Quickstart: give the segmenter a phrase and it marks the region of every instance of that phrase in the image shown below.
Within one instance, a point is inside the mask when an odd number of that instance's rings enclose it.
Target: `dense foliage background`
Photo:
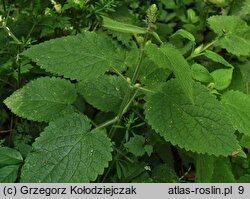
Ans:
[[[0,182],[195,182],[250,182],[250,99],[249,95],[250,67],[250,0],[164,0],[158,1],[126,0],[122,1],[110,0],[0,0]]]

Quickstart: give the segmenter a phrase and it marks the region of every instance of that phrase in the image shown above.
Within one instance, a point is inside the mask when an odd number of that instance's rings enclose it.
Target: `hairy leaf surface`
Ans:
[[[218,41],[215,43],[218,45],[223,48],[224,48],[229,52],[235,55],[241,55],[248,56],[250,53],[250,28],[245,21],[243,21],[240,17],[236,16],[213,16],[208,19],[208,23],[210,27],[219,37]]]
[[[245,0],[243,5],[238,14],[242,17],[244,17],[250,14],[250,0]]]
[[[145,110],[146,118],[151,127],[168,141],[185,149],[204,154],[204,153],[211,154],[218,156],[221,155],[226,156],[239,147],[238,143],[234,134],[234,130],[229,120],[225,115],[225,111],[219,101],[217,101],[213,95],[211,95],[207,89],[199,83],[195,83],[194,88],[194,105],[186,98],[184,93],[176,80],[171,80],[164,85],[160,91],[146,97],[146,101]]]
[[[156,45],[152,44],[147,44],[146,46],[146,50],[150,59],[163,68],[167,68],[174,72],[175,75],[180,85],[184,92],[191,101],[193,101],[193,83],[190,66],[189,65],[182,55],[173,45],[169,44],[163,44],[159,49]]]
[[[214,164],[214,171],[211,179],[211,183],[232,183],[236,182],[236,181],[232,172],[232,170],[230,162],[227,158],[216,158]]]
[[[250,174],[246,174],[242,176],[237,180],[237,183],[250,183]]]
[[[75,101],[76,97],[76,90],[73,84],[66,80],[58,78],[43,77],[29,82],[22,88],[14,92],[11,96],[7,98],[4,102],[10,110],[19,116],[27,119],[37,121],[50,121],[69,113],[73,113],[73,107],[71,104]]]
[[[97,34],[93,32],[86,32],[84,33],[50,40],[34,46],[23,52],[22,54],[30,58],[47,71],[73,79],[81,80],[86,79],[90,79],[98,76],[105,73],[112,66],[116,65],[120,60],[119,53],[116,53],[116,48],[110,39],[101,34]]]
[[[228,67],[232,67],[233,69],[233,66],[228,62],[220,55],[212,51],[208,50],[207,49],[204,53],[204,57],[205,56],[210,59],[214,61],[215,62],[221,63],[222,64]]]
[[[173,167],[168,164],[160,164],[153,168],[152,173],[152,177],[155,183],[178,183],[179,181],[179,179],[175,172]]]
[[[235,182],[235,179],[233,174],[231,170],[231,166],[230,163],[227,158],[223,158],[221,157],[217,158],[213,156],[198,155],[196,161],[196,175],[195,182],[198,183],[218,183]]]
[[[228,91],[222,95],[222,99],[223,107],[224,105],[226,111],[229,115],[232,122],[235,128],[241,132],[249,136],[250,136],[250,96],[243,93],[239,91]]]
[[[168,77],[168,76],[173,72],[166,68],[159,68],[157,64],[146,57],[147,58],[144,58],[141,64],[141,70],[139,71],[138,80],[143,84],[147,86],[151,86],[151,85],[160,83],[161,82],[165,82]],[[130,67],[128,71],[128,76],[132,79],[134,73],[136,68],[136,66],[132,66],[134,67]]]
[[[215,158],[213,156],[201,155],[197,155],[196,160],[196,166],[195,164],[196,169],[195,182],[198,183],[203,183],[207,182],[207,183],[211,181],[213,174],[214,170],[214,166]]]
[[[114,76],[103,75],[99,77],[98,78],[91,81],[83,81],[79,82],[77,88],[79,93],[85,98],[87,102],[91,104],[95,107],[103,111],[109,111],[118,112],[123,99],[128,88],[128,84],[125,80],[120,77]]]
[[[116,31],[125,33],[140,34],[145,34],[147,33],[146,28],[144,28],[129,24],[113,20],[113,19],[103,16],[102,15],[103,21],[103,26],[108,29]]]
[[[250,148],[250,136],[246,135],[243,135],[240,140],[240,142],[239,142],[241,146],[246,148]]]
[[[22,182],[75,182],[87,182],[94,181],[98,175],[104,173],[104,168],[108,166],[108,162],[112,159],[111,152],[112,151],[110,138],[108,138],[103,130],[90,130],[91,127],[89,119],[85,116],[74,113],[74,114],[66,116],[50,123],[38,139],[33,143],[33,152],[28,156],[22,169],[21,178]]]

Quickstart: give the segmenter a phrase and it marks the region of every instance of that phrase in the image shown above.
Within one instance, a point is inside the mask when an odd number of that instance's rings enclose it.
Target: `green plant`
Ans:
[[[250,128],[249,124],[250,114],[250,98],[248,94],[250,42],[250,28],[247,23],[247,15],[239,16],[230,6],[230,1],[221,2],[213,1],[202,2],[186,0],[187,1],[161,1],[158,6],[153,4],[145,11],[144,22],[139,26],[126,22],[132,19],[114,20],[98,12],[98,19],[97,23],[89,22],[92,27],[77,34],[73,31],[67,36],[52,39],[35,45],[21,42],[13,35],[9,34],[22,48],[20,66],[23,62],[39,68],[43,75],[31,80],[4,100],[4,104],[19,117],[36,122],[48,123],[48,125],[34,141],[31,150],[26,146],[32,139],[26,137],[26,141],[22,143],[25,147],[21,156],[17,151],[12,151],[18,161],[10,162],[14,165],[12,181],[16,180],[19,167],[25,157],[21,170],[20,182],[180,182],[184,181],[207,182],[224,182],[249,181],[249,146]],[[174,25],[167,38],[162,32],[157,17],[165,22],[171,20],[181,22],[179,26]],[[207,9],[207,16],[200,15],[184,6],[194,3],[196,7],[203,7]],[[74,1],[68,1],[61,9],[84,9],[89,3],[75,6]],[[173,15],[171,19],[164,19],[164,13],[180,9],[188,16]],[[207,26],[194,29],[199,20],[206,21]],[[182,160],[180,169],[176,168],[177,158]],[[223,15],[212,15],[219,9],[223,11]],[[101,16],[103,27],[97,28]],[[16,135],[15,144],[21,137]],[[247,0],[241,9],[246,9]],[[224,11],[232,9],[232,14]],[[195,171],[195,178],[190,174]],[[132,10],[127,16],[136,11]],[[8,31],[7,26],[3,27]]]

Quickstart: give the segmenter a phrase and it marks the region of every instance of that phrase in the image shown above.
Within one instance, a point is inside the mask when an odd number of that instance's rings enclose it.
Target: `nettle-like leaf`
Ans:
[[[246,174],[242,176],[237,180],[237,183],[250,183],[250,174]]]
[[[234,130],[229,120],[226,115],[222,105],[216,99],[204,86],[199,83],[194,83],[194,104],[190,102],[176,80],[170,80],[162,87],[161,91],[159,91],[146,97],[145,112],[148,122],[154,130],[164,137],[166,141],[170,141],[171,143],[187,150],[190,150],[194,152],[212,154],[216,156],[222,155],[223,156],[227,156],[240,147],[234,134]]]
[[[182,55],[173,45],[169,44],[162,44],[159,49],[156,45],[150,43],[146,45],[146,51],[150,59],[163,68],[167,68],[172,71],[173,71],[180,85],[184,92],[191,101],[193,101],[193,83],[190,66],[189,65]]]
[[[72,113],[74,112],[72,104],[75,100],[77,96],[75,86],[68,81],[60,78],[55,78],[43,77],[29,82],[22,88],[14,92],[11,96],[7,98],[4,102],[9,109],[13,112],[19,116],[30,120],[39,121],[45,121],[47,122],[53,120],[66,114]]]
[[[147,32],[146,28],[144,28],[129,24],[113,20],[113,19],[103,16],[102,15],[103,21],[103,26],[108,29],[116,31],[125,33],[142,34],[146,34]]]
[[[137,65],[139,58],[140,54],[140,50],[137,46],[135,42],[132,42],[131,47],[126,50],[125,53],[124,63],[125,67],[132,68],[130,67],[135,67]]]
[[[157,64],[146,57],[146,58],[143,59],[141,65],[141,69],[139,72],[138,79],[141,83],[142,84],[148,86],[162,82],[165,82],[168,77],[172,72],[169,69],[165,68],[159,68]],[[129,68],[128,72],[128,76],[132,79],[134,73],[136,69],[136,66],[133,66]]]
[[[155,183],[178,183],[179,181],[179,179],[175,172],[173,167],[168,164],[160,164],[153,168],[152,173],[152,177]]]
[[[112,43],[110,39],[102,34],[97,34],[93,32],[86,32],[81,34],[64,37],[50,40],[34,46],[23,52],[22,54],[30,58],[40,66],[47,71],[73,79],[81,80],[95,78],[109,70],[110,66],[121,65],[121,60],[120,55],[116,50],[117,46]]]
[[[218,42],[217,40],[216,45],[218,45],[223,48],[225,48],[228,52],[238,56],[240,55],[247,56],[250,54],[250,28],[245,21],[244,21],[238,16],[213,16],[208,19],[208,23],[210,27],[219,37]]]
[[[241,146],[246,148],[250,148],[250,136],[246,135],[243,135],[240,140],[240,142],[239,142]]]
[[[122,45],[127,46],[125,47],[129,47],[130,46],[132,42],[132,38],[133,38],[131,34],[123,33],[124,32],[119,32],[112,30],[107,30],[108,36],[109,34],[112,38],[113,39],[118,41],[122,43]]]
[[[113,76],[103,75],[91,81],[82,81],[77,84],[77,88],[79,93],[85,98],[87,102],[91,104],[95,107],[103,111],[109,111],[118,112],[126,92],[128,91],[129,87],[128,83],[123,79],[121,77]]]
[[[214,169],[213,174],[211,178],[211,183],[232,183],[236,182],[234,175],[233,175],[231,166],[230,161],[226,158],[216,158],[214,164]]]
[[[222,103],[232,122],[235,128],[241,132],[249,136],[250,136],[250,96],[243,93],[239,91],[228,91],[222,95]]]
[[[198,155],[196,156],[195,171],[196,169],[195,182],[198,183],[202,183],[207,182],[207,183],[211,181],[214,170],[214,166],[215,158],[212,156],[202,155]]]
[[[250,14],[250,0],[245,0],[243,5],[238,14],[242,17],[244,17]]]
[[[213,156],[197,155],[196,162],[196,171],[195,182],[198,183],[218,183],[235,182],[235,180],[231,167],[229,160],[226,158],[220,158],[222,157],[217,158]]]
[[[91,130],[90,120],[85,116],[75,113],[66,116],[50,123],[48,127],[42,132],[40,137],[33,143],[33,152],[29,154],[22,169],[21,178],[21,182],[75,182],[87,182],[94,181],[98,176],[104,172],[104,168],[108,166],[108,162],[112,159],[111,153],[112,149],[112,143],[103,130]]]

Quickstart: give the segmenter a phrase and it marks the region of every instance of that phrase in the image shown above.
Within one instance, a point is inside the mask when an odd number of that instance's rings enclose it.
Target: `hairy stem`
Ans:
[[[140,87],[138,87],[138,89],[144,91],[144,92],[155,93],[154,91],[146,88]]]
[[[20,88],[21,86],[21,67],[20,58],[20,54],[21,48],[19,44],[17,47],[16,65],[17,65],[17,87]]]
[[[22,42],[18,40],[18,38],[12,33],[8,27],[4,25],[4,24],[3,22],[1,27],[3,28],[3,29],[8,35],[9,36],[15,41],[15,43],[19,45],[23,43]]]
[[[121,121],[122,117],[127,111],[130,105],[136,96],[139,89],[134,87],[132,91],[130,89],[132,88],[128,88],[127,92],[121,104],[120,109],[116,118],[117,118],[117,121],[115,123],[117,126]],[[142,61],[144,56],[144,49],[145,48],[141,47],[139,58],[137,63],[136,68],[131,81],[131,84],[134,85],[139,75],[140,70]],[[113,161],[106,172],[102,180],[102,182],[104,182],[115,164],[115,161]],[[121,154],[119,153],[124,143],[125,139],[124,138],[120,144],[119,149],[118,148],[115,158],[116,160]],[[116,130],[115,125],[113,125],[109,133],[109,134],[111,138],[113,137]]]
[[[128,110],[129,106],[134,98],[136,97],[135,93],[137,93],[137,90],[130,91],[130,88],[128,88],[127,92],[122,102],[117,116],[118,118],[117,123],[115,124],[119,124],[121,121],[122,117],[126,112]],[[131,82],[132,86],[136,81],[138,77],[142,61],[143,57],[144,51],[145,50],[141,49],[137,65],[136,64],[136,68],[132,78]],[[110,137],[112,138],[115,132],[115,129],[113,125],[109,133]]]
[[[192,54],[188,57],[185,59],[188,61],[200,56],[201,56],[205,53],[201,53],[197,54]]]
[[[126,113],[130,105],[136,96],[138,92],[138,88],[134,93],[132,97],[130,99],[126,105],[123,109],[121,115],[122,113],[122,115]]]
[[[108,126],[117,122],[118,121],[118,117],[116,117],[106,122],[95,128],[95,130],[107,127]]]
[[[116,74],[120,76],[123,80],[127,82],[127,79],[114,67],[112,67],[112,68]]]
[[[140,71],[141,65],[143,59],[144,53],[144,49],[141,49],[140,51],[139,58],[136,68],[131,81],[132,85],[135,83],[138,77]]]
[[[218,38],[214,40],[203,47],[202,48],[198,54],[196,54],[192,53],[189,57],[186,58],[187,61],[191,60],[196,57],[200,56],[204,54],[203,52],[209,48],[213,45],[218,41]]]

